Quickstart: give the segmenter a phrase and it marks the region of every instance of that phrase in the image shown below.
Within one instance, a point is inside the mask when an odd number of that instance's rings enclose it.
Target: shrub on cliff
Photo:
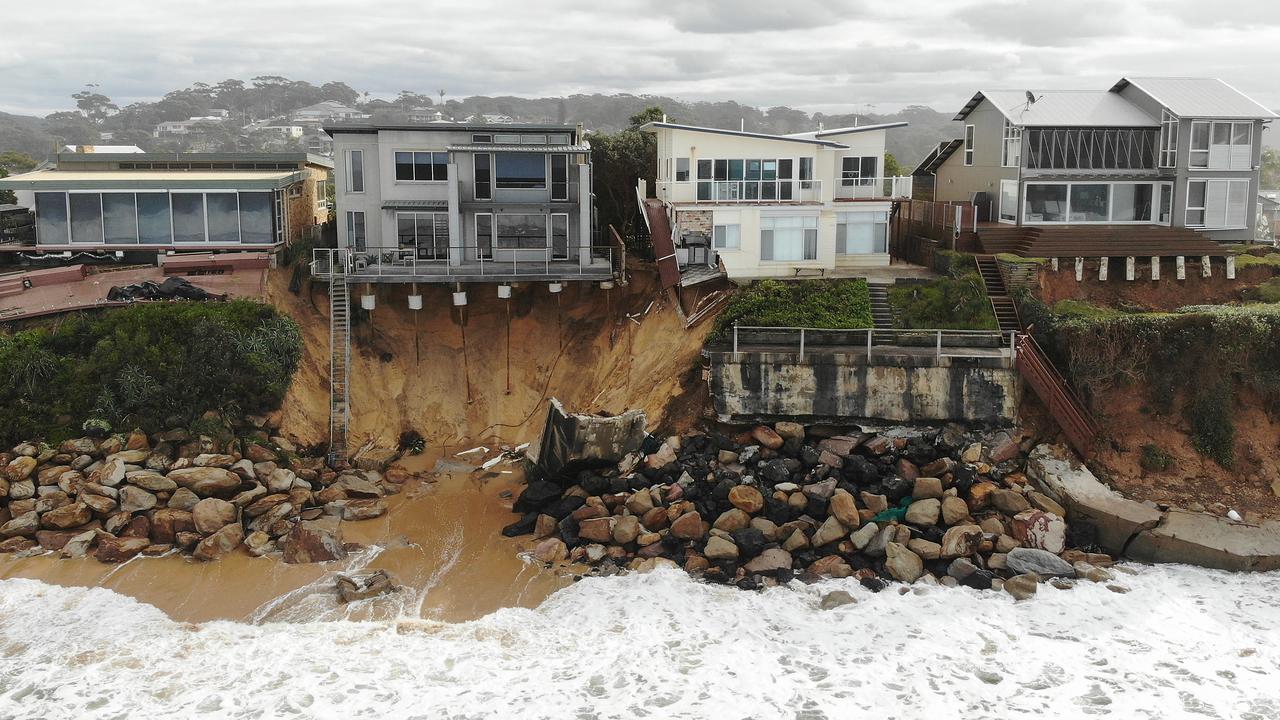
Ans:
[[[895,286],[889,290],[888,297],[896,325],[903,328],[918,329],[995,330],[998,326],[981,278],[976,272],[965,272],[926,283]]]
[[[301,334],[296,324],[269,306],[245,300],[225,303],[158,303],[72,316],[53,326],[22,331],[0,339],[0,409],[0,438],[11,444],[34,436],[56,440],[75,435],[85,419],[102,419],[117,427],[139,426],[154,430],[169,421],[191,422],[208,409],[229,409],[258,414],[279,406],[301,357]]]
[[[767,279],[751,283],[737,292],[717,321],[715,336],[724,337],[735,323],[747,326],[824,328],[831,329],[873,327],[869,289],[864,279],[785,281]]]

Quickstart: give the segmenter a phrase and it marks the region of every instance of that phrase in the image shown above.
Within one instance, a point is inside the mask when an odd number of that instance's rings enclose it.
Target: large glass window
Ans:
[[[205,216],[204,195],[199,193],[171,193],[174,239],[175,243],[184,243],[203,242],[205,238]]]
[[[67,244],[69,230],[67,208],[67,194],[62,192],[35,192],[35,198],[37,221],[37,236],[39,244]]]
[[[1167,110],[1162,110],[1160,142],[1160,154],[1159,165],[1163,168],[1172,168],[1176,166],[1179,125],[1179,119]]]
[[[140,244],[163,245],[170,244],[172,240],[172,230],[169,194],[164,192],[137,193],[136,198]]]
[[[970,124],[965,126],[964,137],[964,144],[963,163],[966,167],[974,165],[974,152],[975,126]]]
[[[567,214],[551,214],[551,246],[553,259],[567,259],[569,255],[569,231]]]
[[[519,214],[504,214],[497,216],[497,247],[501,249],[530,249],[545,250],[547,246],[547,215]]]
[[[208,222],[208,240],[213,243],[228,244],[240,243],[239,217],[238,210],[238,197],[236,193],[207,193],[206,202]]]
[[[1189,166],[1193,168],[1247,170],[1252,168],[1252,142],[1253,122],[1225,122],[1193,121],[1192,126],[1192,140],[1189,155]]]
[[[761,261],[791,261],[814,260],[817,256],[817,216],[765,216],[760,219]]]
[[[366,248],[365,223],[365,213],[360,211],[350,211],[346,213],[347,225],[347,232],[348,246],[358,252],[364,252]]]
[[[850,156],[842,158],[842,165],[841,184],[846,187],[853,186],[869,186],[874,183],[877,176],[878,157],[872,156],[856,157]]]
[[[494,242],[493,231],[493,215],[488,213],[482,213],[475,216],[475,222],[477,253],[479,258],[492,258],[493,242]]]
[[[554,154],[550,156],[551,174],[551,200],[569,200],[568,155],[564,154]]]
[[[1154,186],[1149,183],[1117,183],[1112,186],[1112,222],[1148,222],[1152,221]]]
[[[394,157],[397,181],[415,181],[419,182],[447,180],[447,174],[448,156],[446,152],[432,152],[396,151]]]
[[[1022,165],[1031,169],[1087,170],[1148,170],[1155,169],[1157,162],[1157,149],[1160,131],[1154,128],[1037,127],[1026,128]]]
[[[1032,184],[1027,184],[1026,189],[1024,216],[1024,222],[1030,223],[1045,222],[1067,222],[1067,203],[1068,185]]]
[[[544,155],[536,153],[496,153],[495,157],[496,175],[496,184],[499,189],[541,189],[546,187],[546,161]]]
[[[675,163],[675,180],[678,182],[688,181],[690,172],[690,159],[686,157],[687,158],[676,158]]]
[[[999,212],[999,220],[1009,222],[1017,222],[1018,190],[1018,182],[1015,180],[1001,180],[1000,191],[1001,189]]]
[[[1110,186],[1106,184],[1072,184],[1070,188],[1070,222],[1106,222],[1108,218],[1110,194]]]
[[[104,234],[104,239],[107,244],[136,244],[138,240],[137,216],[134,197],[134,193],[102,193],[102,199]]]
[[[836,253],[849,255],[856,254],[888,253],[888,214],[882,210],[873,212],[837,213]]]
[[[1219,229],[1232,228],[1243,228],[1247,226],[1250,180],[1214,180],[1189,180],[1188,185],[1185,224],[1190,227],[1199,227]]]
[[[363,193],[365,189],[364,184],[363,150],[353,150],[349,152],[349,162],[348,191],[354,193]]]
[[[450,246],[448,217],[448,213],[396,213],[399,248],[405,249],[415,249],[418,259],[447,259]]]
[[[271,243],[273,239],[273,222],[272,195],[268,192],[241,192],[238,199],[239,203],[241,241],[244,243],[261,244]]]
[[[1004,124],[1002,158],[1002,166],[1007,167],[1018,167],[1021,162],[1022,128],[1005,119]]]
[[[99,193],[69,193],[69,199],[71,230],[71,240],[75,243],[102,243],[103,239],[102,211]]]

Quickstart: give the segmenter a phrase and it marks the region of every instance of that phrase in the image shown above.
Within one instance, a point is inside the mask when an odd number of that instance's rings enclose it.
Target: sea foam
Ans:
[[[1088,582],[1068,591],[1044,586],[1032,601],[1016,602],[1004,593],[934,587],[872,594],[849,580],[748,592],[696,582],[677,570],[584,580],[556,593],[536,609],[506,609],[472,622],[452,624],[409,618],[377,622],[176,623],[154,608],[108,590],[60,587],[23,579],[0,581],[0,718],[192,717],[197,718],[765,718],[1137,717],[1280,718],[1280,574],[1237,574],[1161,565],[1118,576],[1132,591],[1122,595]],[[858,603],[821,611],[819,598],[834,589],[848,590]]]

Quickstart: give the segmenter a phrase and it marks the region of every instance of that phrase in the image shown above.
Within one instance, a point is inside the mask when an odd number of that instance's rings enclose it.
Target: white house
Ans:
[[[910,197],[910,177],[883,177],[886,131],[907,125],[903,122],[778,135],[682,125],[663,121],[641,127],[657,136],[656,196],[666,209],[674,251],[684,268],[703,264],[721,268],[731,280],[825,274],[831,271],[889,265],[889,222],[894,200]]]

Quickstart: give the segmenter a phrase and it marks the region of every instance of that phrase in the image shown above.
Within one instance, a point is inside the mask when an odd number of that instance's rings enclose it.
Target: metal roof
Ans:
[[[28,208],[24,206],[13,204],[0,204],[0,213],[17,212],[29,212]]]
[[[1114,92],[1098,91],[1030,91],[1037,99],[1029,104],[1026,90],[979,91],[955,117],[955,121],[963,121],[985,98],[1013,124],[1025,127],[1047,126],[1056,127],[1159,127],[1159,121]]]
[[[1279,117],[1276,113],[1219,79],[1213,78],[1169,77],[1126,77],[1117,82],[1111,91],[1118,92],[1131,85],[1148,95],[1179,117],[1247,119],[1266,119]]]
[[[548,125],[513,123],[491,124],[480,124],[445,122],[417,124],[360,122],[326,124],[322,129],[329,134],[342,133],[368,134],[383,131],[424,131],[457,132],[508,133],[517,132],[554,132],[577,133],[578,127],[570,125]]]
[[[317,165],[331,169],[335,166],[332,158],[306,152],[250,153],[221,152],[205,153],[162,152],[149,152],[145,153],[58,153],[57,158],[58,164],[77,163],[130,162],[254,162],[289,163],[304,163]]]
[[[541,153],[586,153],[591,151],[590,144],[566,145],[497,145],[489,143],[475,144],[451,145],[445,148],[449,151],[485,152],[518,152]]]
[[[193,189],[278,189],[306,179],[306,171],[220,170],[122,170],[74,171],[50,169],[31,172],[0,179],[0,187],[45,190],[86,190]]]
[[[931,175],[958,149],[963,145],[963,139],[953,139],[955,140],[941,142],[918,164],[911,174],[916,175]]]
[[[811,137],[807,137],[769,134],[685,125],[665,122],[650,122],[640,126],[641,130],[651,131],[656,128],[671,129],[733,136],[749,138],[790,142],[797,142],[835,148],[846,149],[848,146],[836,142],[826,141]]]
[[[787,136],[794,137],[812,136],[818,138],[823,138],[831,136],[851,134],[879,130],[884,130],[901,127],[905,127],[910,124],[905,121],[897,121],[899,122],[883,123],[822,130],[809,133],[794,133]]]

